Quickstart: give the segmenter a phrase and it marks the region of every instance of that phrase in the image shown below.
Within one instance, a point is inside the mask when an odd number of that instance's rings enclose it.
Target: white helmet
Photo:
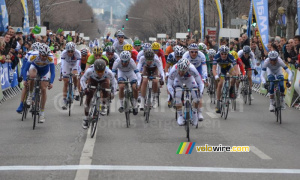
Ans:
[[[43,56],[48,56],[51,52],[51,51],[48,45],[44,44],[41,44],[39,47],[39,54],[41,54]]]
[[[209,49],[208,52],[208,56],[215,56],[216,55],[216,51],[213,49]]]
[[[126,62],[130,60],[131,58],[131,53],[128,51],[123,51],[120,53],[120,57],[121,61]]]
[[[182,46],[176,45],[173,47],[173,50],[174,52]]]
[[[228,54],[229,53],[229,49],[226,45],[222,45],[219,49],[220,54],[221,53],[225,53]]]
[[[75,51],[76,45],[76,44],[72,42],[68,42],[66,45],[65,49],[68,51]]]
[[[277,60],[277,59],[279,55],[277,51],[270,51],[268,54],[269,59],[272,60]]]
[[[198,50],[198,45],[195,43],[193,43],[188,46],[188,50]]]
[[[144,45],[143,43],[143,49],[145,53],[145,50],[151,49],[151,44],[149,43],[145,43]]]
[[[34,42],[36,43],[33,43],[31,47],[33,51],[38,51],[39,50],[39,46],[42,44],[38,42]]]
[[[190,63],[190,61],[188,60],[189,59],[183,58],[179,60],[177,64],[178,70],[181,71],[185,72],[189,69]]]
[[[199,43],[198,46],[200,51],[206,51],[207,50],[207,46],[203,43]]]
[[[183,55],[185,52],[184,48],[180,46],[176,49],[175,50],[174,52],[175,56],[183,56]]]

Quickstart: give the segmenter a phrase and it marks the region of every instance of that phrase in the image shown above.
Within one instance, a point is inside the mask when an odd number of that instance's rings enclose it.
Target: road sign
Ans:
[[[243,25],[247,24],[247,20],[241,19],[231,19],[231,25]]]
[[[238,29],[231,29],[221,28],[220,31],[220,35],[218,36],[222,37],[226,37],[233,38],[240,37],[240,30]]]
[[[84,33],[80,33],[79,36],[80,37],[84,37]]]
[[[156,41],[158,40],[154,37],[149,37],[149,41],[153,41],[151,42]]]
[[[167,35],[165,34],[157,34],[157,38],[166,38]]]
[[[176,38],[183,39],[185,39],[188,34],[189,33],[176,33]]]
[[[216,39],[216,27],[207,27],[205,28],[206,32],[205,34],[209,35],[211,37],[209,38]]]

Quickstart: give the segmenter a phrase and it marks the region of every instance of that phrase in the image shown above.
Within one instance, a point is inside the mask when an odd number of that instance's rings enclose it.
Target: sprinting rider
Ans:
[[[103,51],[104,50],[100,47],[97,46],[93,47],[93,51],[92,49],[93,54],[89,56],[86,67],[86,71],[93,63],[94,65],[95,60],[98,59],[102,59],[106,62],[107,66],[109,63],[109,59],[104,55],[102,55]]]
[[[163,67],[164,69],[166,65],[166,60],[164,55],[164,51],[161,49],[161,45],[157,42],[153,42],[155,43],[152,43],[151,48],[158,57],[159,58],[161,63],[162,63]]]
[[[222,74],[226,76],[227,72],[228,73],[232,76],[238,76],[238,68],[236,65],[236,61],[233,56],[229,54],[229,49],[227,46],[223,45],[219,48],[219,50],[218,54],[215,55],[213,62],[213,74],[215,78],[215,80],[219,80],[217,88],[217,100],[216,113],[220,113],[220,104],[221,94],[221,90],[223,86],[224,78],[219,78],[219,76],[217,72],[217,65],[219,65],[221,73]],[[235,79],[232,79],[230,83],[230,91],[229,89],[230,97],[233,98],[234,98],[234,91]]]
[[[279,82],[279,87],[281,94],[280,101],[281,99],[282,109],[285,109],[284,96],[284,90],[285,92],[284,83],[284,77],[282,71],[282,67],[288,74],[288,82],[286,82],[286,85],[288,89],[291,85],[292,73],[289,69],[285,64],[276,51],[271,51],[268,53],[268,57],[265,61],[262,67],[261,79],[263,84],[266,89],[268,89],[268,86],[264,83],[266,83],[265,76],[266,70],[267,72],[267,77],[269,81],[272,81],[276,79],[281,80],[283,80]],[[274,113],[274,82],[270,82],[270,87],[269,91],[270,95],[270,103],[269,110]]]
[[[189,45],[188,50],[190,51],[185,52],[183,56],[183,58],[185,58],[187,59],[194,65],[201,77],[204,82],[204,84],[203,83],[200,85],[204,85],[201,87],[201,92],[203,92],[204,86],[208,86],[207,77],[207,71],[206,60],[205,55],[201,52],[200,52],[197,44],[193,43]],[[202,106],[202,97],[198,106],[198,117],[199,121],[203,121],[204,119],[203,115],[202,114],[203,109]]]
[[[137,65],[136,60],[137,62],[137,57],[138,53],[133,47],[131,44],[126,44],[123,46],[123,50],[125,51],[129,51],[131,53],[131,57],[135,62]]]
[[[139,40],[135,40],[134,43],[134,49],[138,52],[140,52],[142,50],[141,45],[141,41]]]
[[[147,76],[158,77],[158,71],[159,71],[162,77],[162,81],[164,81],[164,73],[162,65],[159,59],[155,58],[155,53],[151,50],[146,50],[144,54],[144,56],[142,56],[137,66],[137,68],[140,72],[143,67],[143,71],[142,74],[143,76]],[[141,86],[141,99],[140,110],[144,110],[145,99],[148,81],[148,79],[147,78],[143,78]],[[157,79],[153,79],[152,81],[152,85],[153,91],[154,92],[152,104],[155,109],[157,105],[158,89],[158,81]]]
[[[121,31],[120,30],[117,34],[117,41],[115,41],[113,45],[115,49],[117,54],[120,55],[120,54],[123,50],[123,46],[126,44],[127,44],[129,43],[124,40],[125,36],[125,34]]]
[[[62,109],[65,110],[67,109],[67,101],[66,96],[67,98],[67,92],[69,80],[70,69],[72,69],[72,74],[75,74],[73,75],[80,73],[81,69],[80,65],[81,57],[81,53],[80,51],[75,49],[76,47],[75,43],[71,42],[67,42],[65,50],[62,52],[61,59],[62,61],[61,66],[61,70],[63,77],[64,86],[63,87],[63,104]],[[74,89],[74,95],[75,97],[79,96],[79,91],[77,87],[75,88]],[[77,84],[77,76],[73,76],[73,81],[76,86]]]
[[[115,50],[113,46],[107,46],[105,49],[105,53],[104,51],[103,56],[106,56],[109,60],[109,69],[113,70],[112,69],[113,65],[115,61],[115,60],[119,58],[119,56],[116,52],[115,54]]]
[[[184,125],[185,124],[184,119],[182,113],[182,101],[181,99],[182,95],[182,91],[177,91],[175,94],[175,90],[177,86],[183,88],[183,84],[185,84],[187,88],[198,88],[200,93],[193,91],[191,93],[193,100],[192,104],[193,108],[192,109],[193,113],[192,118],[191,120],[193,125],[196,126],[198,122],[197,111],[197,104],[198,104],[200,99],[199,99],[202,94],[201,88],[203,85],[203,83],[200,75],[196,68],[192,65],[188,59],[184,58],[180,59],[178,63],[173,66],[169,74],[167,87],[170,94],[174,99],[175,97],[175,102],[177,110],[178,117],[177,121],[180,126]]]
[[[91,100],[93,97],[95,91],[88,88],[87,83],[86,85],[87,80],[91,86],[96,86],[96,88],[98,84],[100,84],[102,88],[110,88],[110,82],[112,85],[112,92],[113,94],[116,89],[114,81],[115,80],[112,72],[106,65],[105,61],[101,59],[97,59],[91,67],[87,69],[80,81],[83,90],[85,91],[86,97],[84,110],[85,116],[82,123],[82,126],[85,130],[88,126],[88,116],[90,105]],[[101,114],[103,115],[106,114],[107,109],[105,105],[106,105],[106,100],[109,96],[109,93],[106,91],[102,91],[102,94],[101,101],[103,105]]]
[[[138,70],[134,61],[131,57],[131,53],[128,51],[124,51],[120,53],[120,58],[117,59],[114,64],[112,70],[114,77],[117,71],[118,71],[119,94],[119,96],[120,106],[119,111],[121,114],[124,110],[123,104],[124,102],[124,92],[125,84],[119,83],[122,82],[127,81],[128,78],[130,82],[132,87],[133,95],[132,103],[133,107],[133,114],[136,115],[138,114],[137,98],[138,96],[137,86],[139,86],[141,78],[139,70]]]
[[[55,78],[55,68],[53,56],[51,53],[50,48],[45,44],[41,44],[38,51],[34,51],[28,58],[29,60],[26,64],[23,71],[24,85],[28,86],[29,83],[29,92],[27,100],[27,102],[30,106],[33,95],[33,90],[34,82],[30,79],[28,83],[27,81],[27,72],[29,69],[29,76],[32,80],[32,78],[36,78],[37,75],[40,76],[41,80],[48,80],[51,74],[50,82],[49,83],[45,81],[41,81],[41,102],[40,117],[39,121],[42,123],[45,122],[45,116],[44,112],[45,108],[45,105],[47,98],[46,88],[50,89],[53,87],[53,83]]]
[[[29,51],[25,56],[21,70],[21,75],[25,74],[23,71],[30,55],[35,51],[38,51],[39,47],[41,44],[38,42],[34,43],[33,43],[31,47],[33,49]],[[23,88],[22,91],[21,97],[21,101],[19,106],[16,111],[19,113],[22,113],[23,111],[24,104],[23,104],[25,97],[25,96],[27,92],[27,88]],[[28,75],[29,75],[29,72],[25,73]],[[27,101],[26,104],[28,104]]]

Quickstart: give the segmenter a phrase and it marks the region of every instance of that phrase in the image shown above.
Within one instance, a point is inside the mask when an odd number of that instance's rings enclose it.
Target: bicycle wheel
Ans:
[[[226,120],[228,116],[229,106],[230,102],[229,104],[229,99],[226,99],[225,102],[225,108],[224,106],[225,110],[224,108],[225,111],[224,114],[225,112],[224,117],[225,121]]]
[[[249,84],[249,88],[248,93],[249,91],[248,96],[248,100],[250,106],[251,104],[251,88]]]
[[[130,115],[129,104],[129,100],[130,99],[126,98],[124,103],[126,104],[123,106],[127,108],[125,108],[125,112],[126,124],[127,128],[129,128],[130,120]]]
[[[190,113],[191,109],[189,102],[188,101],[185,105],[184,115],[185,117],[185,124],[186,136],[188,140],[188,142],[190,142],[190,138],[189,133],[190,130],[189,125],[190,127],[191,111]]]
[[[281,107],[280,94],[279,90],[276,90],[275,95],[275,108],[277,120],[277,122],[279,121],[281,125]]]
[[[146,122],[149,123],[149,119],[151,107],[151,93],[152,89],[150,88],[149,87],[148,91],[146,104],[145,109],[146,107],[145,118]]]
[[[160,89],[158,86],[158,95],[157,99],[158,103],[157,101],[158,105],[159,108],[160,105],[160,92],[161,94]]]
[[[101,113],[97,112],[97,107],[95,106],[93,106],[93,114],[91,122],[91,128],[90,137],[93,138],[95,134],[97,127],[98,119],[100,118],[100,114]]]
[[[246,91],[249,91],[245,89],[247,88],[244,88],[243,93],[243,99],[245,104],[247,104],[247,96],[248,92]]]
[[[112,102],[108,102],[107,107],[107,117],[110,113],[110,103]]]
[[[26,119],[27,114],[28,110],[28,105],[27,107],[26,101],[23,102],[23,106],[22,119],[21,118],[22,122],[25,118]],[[26,97],[26,99],[27,99],[27,98]]]
[[[33,131],[35,129],[36,123],[39,119],[38,115],[39,111],[39,97],[38,93],[35,93],[35,101],[33,113],[34,118],[33,121]]]
[[[83,103],[83,92],[80,92],[80,107]]]

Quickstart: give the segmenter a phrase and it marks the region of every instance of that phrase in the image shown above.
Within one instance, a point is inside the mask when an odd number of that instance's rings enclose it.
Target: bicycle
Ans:
[[[151,100],[152,88],[152,80],[154,79],[158,79],[159,81],[160,77],[147,76],[143,76],[143,78],[148,78],[147,90],[146,95],[145,106],[144,110],[145,122],[148,123],[149,123],[149,119],[150,113],[152,106]]]
[[[36,125],[36,124],[37,119],[39,124],[40,122],[39,123],[40,113],[40,99],[41,93],[40,89],[41,91],[40,85],[41,87],[41,81],[51,82],[49,81],[51,80],[41,80],[39,76],[35,77],[37,78],[28,78],[28,80],[33,80],[34,82],[34,88],[35,86],[34,93],[34,103],[33,103],[31,112],[33,117],[33,130],[35,129]]]
[[[73,79],[74,73],[73,75],[72,72],[72,67],[70,70],[69,76],[68,87],[67,96],[66,100],[67,102],[66,104],[68,108],[69,106],[69,117],[71,114],[71,107],[74,99],[73,86]],[[76,75],[77,75],[79,74],[74,74]]]
[[[91,131],[90,134],[91,138],[93,138],[95,134],[97,127],[98,122],[100,118],[100,93],[101,95],[100,91],[103,90],[110,92],[111,90],[112,89],[101,88],[99,83],[96,88],[96,86],[90,86],[87,88],[97,90],[94,93],[91,103],[88,116],[89,116],[88,127],[88,128],[91,127],[90,130]]]
[[[30,107],[31,106],[27,104],[27,98],[29,93],[29,89],[28,86],[24,88],[28,89],[26,90],[27,94],[26,92],[23,102],[23,106],[22,119],[21,118],[22,121],[27,118],[28,110]]]
[[[127,81],[120,81],[119,84],[125,84],[124,93],[124,97],[125,99],[123,103],[125,104],[123,104],[125,115],[126,121],[126,125],[128,129],[130,125],[130,113],[133,112],[132,108],[133,110],[132,103],[133,97],[132,86],[131,88],[130,83],[127,79]]]
[[[223,75],[223,74],[220,76],[225,78],[224,84],[223,82],[222,95],[221,97],[222,99],[220,106],[221,104],[221,117],[222,117],[226,120],[228,116],[229,105],[230,103],[230,99],[233,99],[229,97],[229,84],[230,84],[229,82],[230,78],[237,78],[235,77],[231,77],[227,75]],[[235,90],[232,91],[235,93]]]
[[[274,84],[274,100],[275,100],[273,105],[275,106],[274,114],[275,112],[277,123],[279,119],[279,121],[280,125],[282,123],[282,119],[281,110],[282,106],[280,98],[281,97],[281,93],[279,87],[278,88],[279,84],[278,83],[282,81],[289,81],[286,79],[282,80],[279,80],[267,81],[267,83],[273,82]]]
[[[208,93],[210,97],[211,103],[213,102],[215,105],[216,95],[216,90],[215,81],[212,71],[210,73],[209,82],[210,84],[208,88]]]
[[[247,104],[247,99],[249,104],[250,106],[251,104],[251,100],[252,102],[251,97],[252,87],[250,87],[250,83],[248,77],[246,76],[241,80],[242,82],[242,84],[241,93],[243,97],[244,103]],[[248,71],[246,68],[246,75]],[[251,69],[251,71],[254,70],[256,69]]]
[[[175,94],[178,90],[182,91],[183,97],[183,101],[184,109],[183,109],[185,124],[186,136],[188,140],[189,143],[190,141],[190,127],[189,127],[192,122],[191,120],[193,115],[192,108],[192,96],[190,95],[191,91],[198,91],[198,88],[191,88],[193,89],[187,88],[184,84],[183,87],[184,88],[178,87],[175,88]],[[196,129],[198,128],[198,124],[197,122]],[[198,120],[197,121],[198,123]]]

